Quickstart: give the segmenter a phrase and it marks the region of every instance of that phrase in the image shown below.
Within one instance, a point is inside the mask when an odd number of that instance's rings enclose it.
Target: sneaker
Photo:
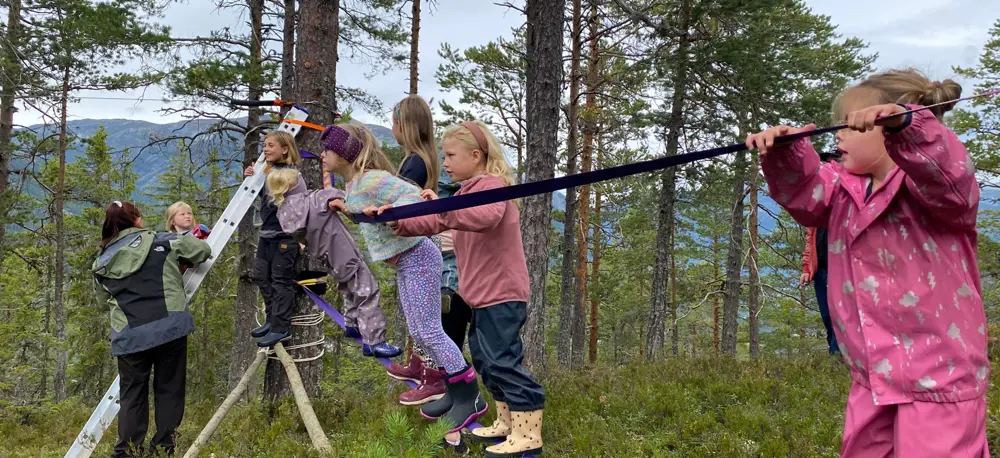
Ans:
[[[388,367],[387,372],[392,378],[403,381],[408,381],[420,384],[424,368],[424,361],[418,356],[416,352],[412,352],[407,365],[403,366],[394,362]]]
[[[446,389],[444,380],[445,374],[443,370],[427,367],[425,367],[421,383],[416,389],[405,392],[400,395],[400,403],[403,405],[420,405],[441,399],[446,394]]]
[[[360,331],[357,327],[350,326],[346,326],[344,330],[345,336],[349,338],[355,339],[362,338]]]
[[[380,358],[392,358],[398,356],[402,353],[401,349],[385,342],[382,342],[374,345],[363,344],[362,348],[364,356],[372,356]]]

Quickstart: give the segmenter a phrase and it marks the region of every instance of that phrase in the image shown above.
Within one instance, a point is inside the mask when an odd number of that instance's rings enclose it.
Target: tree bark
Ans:
[[[584,363],[584,353],[586,345],[586,326],[587,318],[588,252],[590,196],[590,185],[585,185],[580,187],[577,203],[580,225],[577,235],[576,292],[577,307],[573,319],[573,342],[572,363],[573,367],[581,367]],[[599,83],[599,43],[598,30],[599,22],[597,2],[591,2],[591,9],[588,21],[588,37],[589,41],[585,112],[582,119],[583,139],[580,173],[587,172],[591,170],[597,124],[596,120],[597,102],[596,95]]]
[[[66,388],[65,384],[68,353],[66,346],[66,329],[67,313],[64,300],[65,266],[65,239],[64,216],[65,184],[66,153],[67,147],[67,119],[69,87],[71,73],[69,68],[65,68],[63,73],[58,154],[59,154],[59,166],[55,197],[55,217],[56,227],[54,293],[54,305],[53,309],[55,321],[54,336],[59,345],[56,350],[56,361],[53,379],[56,403],[64,400],[66,396]]]
[[[565,0],[528,0],[526,4],[527,27],[526,40],[526,123],[528,127],[526,170],[527,181],[550,179],[554,176],[560,115],[561,85],[563,78],[562,54],[563,46],[563,15],[552,13],[565,11]],[[551,226],[551,194],[545,194],[525,198],[521,223],[531,291],[528,304],[527,321],[522,332],[525,351],[525,365],[536,372],[545,372],[545,334],[546,293]]]
[[[46,278],[45,305],[43,331],[44,340],[43,343],[43,355],[41,365],[40,393],[39,397],[43,399],[47,397],[48,381],[48,371],[50,346],[49,342],[52,301],[52,278],[53,264],[50,257],[46,263]]]
[[[602,197],[601,186],[595,186],[595,200],[593,216],[593,242],[591,272],[592,281],[597,284],[600,278],[600,263],[603,246],[603,235],[601,215]],[[589,360],[590,364],[595,364],[598,358],[599,306],[600,301],[596,295],[590,295],[590,321]],[[596,152],[597,156],[596,165],[593,169],[601,168],[603,163],[603,139],[599,136]]]
[[[249,334],[252,329],[257,326],[256,317],[258,310],[257,288],[251,280],[256,244],[251,241],[257,241],[258,231],[253,225],[254,213],[251,209],[244,217],[238,227],[240,241],[238,251],[239,260],[238,267],[239,275],[236,294],[236,311],[234,321],[234,332],[230,350],[230,361],[228,373],[228,388],[233,391],[254,357],[257,349],[254,339]],[[249,0],[251,35],[249,66],[257,71],[261,69],[262,48],[260,39],[262,32],[264,0]],[[253,164],[259,156],[258,148],[259,142],[260,111],[256,108],[249,108],[244,143],[244,167]],[[260,100],[262,92],[258,78],[251,78],[248,90],[248,100]],[[255,390],[252,385],[247,395],[253,395]],[[250,72],[255,76],[259,73]]]
[[[655,260],[653,272],[652,300],[645,345],[645,357],[652,360],[659,359],[664,346],[665,320],[668,310],[668,286],[670,261],[673,255],[673,233],[675,229],[674,203],[676,191],[676,171],[673,166],[661,172],[661,189],[658,210],[658,229],[656,239]],[[666,156],[677,155],[683,120],[685,98],[688,83],[687,72],[688,53],[690,45],[688,33],[691,10],[688,1],[684,0],[681,4],[680,19],[680,28],[682,32],[674,59],[671,108],[666,135]]]
[[[672,229],[670,243],[671,250],[670,263],[670,293],[671,297],[670,304],[670,314],[669,314],[671,334],[671,347],[673,356],[679,356],[679,336],[678,313],[677,288],[677,277],[676,279],[677,268],[676,253],[674,252],[676,231]]]
[[[0,270],[2,270],[5,253],[4,245],[6,224],[6,219],[11,209],[13,198],[7,195],[10,185],[10,167],[13,154],[13,117],[15,109],[15,93],[19,89],[13,77],[3,79],[0,89]],[[11,75],[16,75],[20,73],[20,59],[16,58],[20,41],[21,0],[10,0],[8,5],[7,32],[3,47],[3,53],[8,56],[6,72]]]
[[[744,151],[739,151],[736,155],[734,166],[732,189],[732,207],[730,233],[730,240],[727,254],[725,288],[723,304],[722,337],[721,348],[724,355],[735,355],[737,346],[738,311],[740,306],[742,245],[744,228],[743,220],[745,183],[744,178],[746,163],[746,155]]]
[[[296,0],[284,0],[284,21],[283,25],[282,60],[281,97],[287,100],[295,100],[295,50],[296,4]],[[283,106],[281,112],[283,116],[289,108]]]
[[[713,350],[716,357],[719,353],[720,349],[720,312],[721,312],[718,294],[713,294]],[[714,233],[713,238],[712,252],[713,260],[713,288],[720,280],[720,267],[718,257],[719,253],[718,248],[720,241],[718,235]]]
[[[333,124],[336,111],[336,70],[338,58],[337,41],[328,37],[339,37],[339,0],[301,0],[297,30],[296,75],[296,96],[302,99],[320,102],[310,106],[310,123],[322,125]],[[279,364],[270,360],[265,371],[265,397],[270,400],[291,395],[290,386]],[[322,373],[322,357],[309,361],[300,363],[298,368],[306,393],[313,398],[320,395],[319,379]],[[293,327],[293,338],[288,346],[321,340],[324,335],[324,325]],[[300,171],[309,189],[319,189],[323,187],[319,160],[309,159],[301,164]],[[312,129],[303,129],[297,143],[303,148],[310,151],[321,151],[319,140],[320,132]],[[322,313],[304,294],[298,294],[292,316],[298,316]],[[323,270],[323,266],[304,252],[299,266],[313,270]],[[314,356],[322,351],[322,347],[313,346],[301,350],[295,358],[306,358]]]
[[[749,257],[749,291],[748,295],[749,352],[751,357],[758,357],[760,352],[759,339],[759,315],[761,307],[760,293],[759,258],[758,237],[759,233],[758,220],[758,209],[759,167],[759,156],[754,153],[751,157],[751,166],[749,170],[750,193],[748,226],[750,242]]]
[[[557,357],[560,368],[567,369],[572,366],[573,337],[573,323],[577,298],[575,267],[576,256],[577,188],[567,188],[565,210],[562,253],[560,317],[557,347]],[[581,53],[582,23],[582,13],[581,0],[573,0],[572,12],[570,90],[568,111],[567,156],[567,175],[577,174],[577,160],[578,148],[577,141]]]
[[[412,0],[412,6],[410,60],[409,95],[416,95],[418,91],[419,75],[418,65],[419,59],[419,36],[420,26],[421,0]]]

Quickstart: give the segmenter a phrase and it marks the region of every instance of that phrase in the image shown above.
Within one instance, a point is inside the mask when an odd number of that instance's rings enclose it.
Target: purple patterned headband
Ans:
[[[335,125],[328,125],[321,135],[321,141],[325,150],[333,152],[341,157],[352,164],[357,158],[362,150],[362,146],[361,142],[354,138],[344,129]]]

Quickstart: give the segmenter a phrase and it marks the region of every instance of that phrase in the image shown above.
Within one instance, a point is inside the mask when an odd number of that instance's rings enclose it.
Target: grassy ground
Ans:
[[[601,367],[573,373],[553,374],[544,381],[548,395],[544,432],[546,457],[784,457],[834,457],[838,455],[846,395],[850,382],[845,367],[829,357],[740,361],[724,359],[673,360],[660,364],[639,364],[623,367]],[[436,440],[424,437],[433,433],[414,408],[401,407],[394,401],[404,386],[390,383],[377,366],[370,362],[342,368],[344,375],[336,385],[324,386],[325,397],[314,400],[316,412],[339,457],[415,457],[450,456],[433,450]],[[257,402],[236,406],[201,455],[220,457],[316,457],[292,401],[279,405],[271,419]],[[0,457],[62,457],[94,406],[74,399],[47,409],[0,412]],[[185,451],[215,410],[218,401],[189,404],[180,438],[180,449]],[[989,437],[994,451],[998,445],[998,397],[989,397]],[[107,457],[116,431],[113,425],[93,456]],[[482,456],[482,449],[474,446],[472,456]],[[493,410],[481,423],[493,421]]]

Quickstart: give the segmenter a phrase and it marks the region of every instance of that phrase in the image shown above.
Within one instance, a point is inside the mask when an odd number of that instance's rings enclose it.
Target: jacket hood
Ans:
[[[155,236],[155,232],[139,228],[129,228],[121,233],[102,251],[94,262],[91,270],[94,275],[112,279],[120,279],[128,276],[138,271],[145,261]]]

